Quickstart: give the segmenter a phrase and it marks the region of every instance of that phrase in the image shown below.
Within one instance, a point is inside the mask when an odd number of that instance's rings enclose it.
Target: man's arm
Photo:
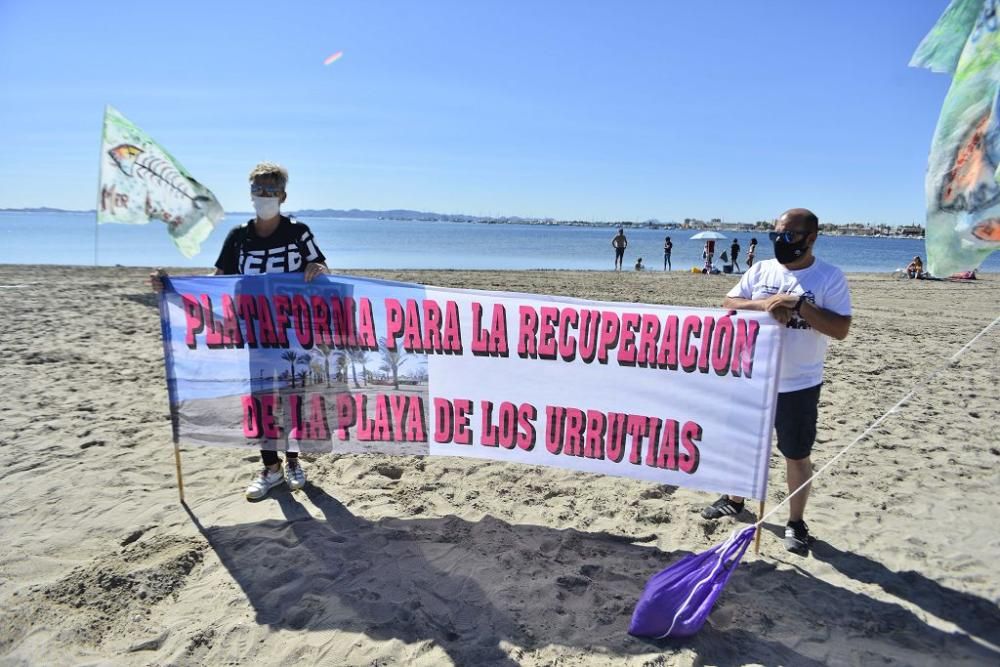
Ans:
[[[738,297],[725,297],[723,303],[724,308],[739,310],[764,311],[769,312],[780,324],[786,324],[792,317],[793,309],[797,302],[797,296],[785,294],[776,294],[766,298],[754,300]]]
[[[790,320],[799,301],[799,295],[783,293],[773,295],[765,299],[753,300],[734,297],[726,297],[723,302],[723,307],[732,309],[743,310],[765,311],[770,313],[775,319],[784,324]],[[817,306],[807,300],[803,300],[799,310],[799,316],[809,324],[812,328],[820,333],[839,340],[847,338],[851,322],[851,316],[840,315],[832,311]]]
[[[851,322],[851,316],[840,315],[829,310],[817,306],[806,300],[804,300],[799,310],[799,316],[807,322],[814,330],[838,340],[844,340],[848,334]]]
[[[743,310],[765,311],[768,310],[767,305],[771,298],[756,300],[726,296],[723,302],[723,307],[728,309]]]

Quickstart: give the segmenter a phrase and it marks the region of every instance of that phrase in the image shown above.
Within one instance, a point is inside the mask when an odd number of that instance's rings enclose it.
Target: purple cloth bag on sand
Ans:
[[[635,608],[628,632],[633,636],[645,638],[687,637],[696,634],[706,621],[717,598],[748,547],[755,533],[756,526],[752,525],[732,535],[727,541],[701,553],[689,555],[650,578]]]

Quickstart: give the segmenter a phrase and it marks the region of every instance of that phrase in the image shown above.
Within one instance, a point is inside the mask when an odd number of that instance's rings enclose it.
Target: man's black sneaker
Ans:
[[[745,502],[736,503],[727,496],[722,496],[710,506],[703,509],[701,516],[707,519],[718,519],[724,516],[737,516],[743,511]]]
[[[784,545],[787,551],[803,556],[808,554],[810,545],[816,540],[809,533],[807,525],[804,521],[799,521],[795,522],[789,521],[786,526],[785,531]]]

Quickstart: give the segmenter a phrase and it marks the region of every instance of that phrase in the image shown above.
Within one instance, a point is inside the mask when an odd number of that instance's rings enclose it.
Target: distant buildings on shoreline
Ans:
[[[820,229],[821,233],[832,235],[917,238],[924,238],[925,228],[918,225],[893,225],[853,222],[844,224],[820,223]],[[758,221],[754,223],[732,222],[723,222],[718,218],[707,221],[687,218],[682,222],[671,228],[687,230],[711,230],[735,232],[765,232],[773,230],[775,221]]]
[[[706,221],[701,219],[685,218],[683,222],[663,222],[653,219],[640,222],[632,221],[602,221],[558,220],[551,218],[536,219],[516,217],[486,217],[450,215],[447,216],[420,218],[421,220],[495,224],[526,224],[637,229],[654,229],[688,231],[699,231],[712,230],[727,233],[765,233],[774,229],[774,221],[757,221],[753,223],[739,222],[725,222],[717,218]],[[829,235],[911,238],[924,239],[925,228],[918,225],[893,225],[865,223],[852,223],[842,224],[822,223],[820,227],[821,233]]]

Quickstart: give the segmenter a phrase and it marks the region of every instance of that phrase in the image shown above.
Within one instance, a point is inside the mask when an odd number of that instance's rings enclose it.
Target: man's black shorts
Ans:
[[[788,459],[797,460],[809,457],[816,437],[818,416],[818,407],[821,384],[810,388],[778,394],[775,421],[779,450]]]
[[[625,250],[625,248],[615,248],[615,253],[616,259],[623,258]]]

